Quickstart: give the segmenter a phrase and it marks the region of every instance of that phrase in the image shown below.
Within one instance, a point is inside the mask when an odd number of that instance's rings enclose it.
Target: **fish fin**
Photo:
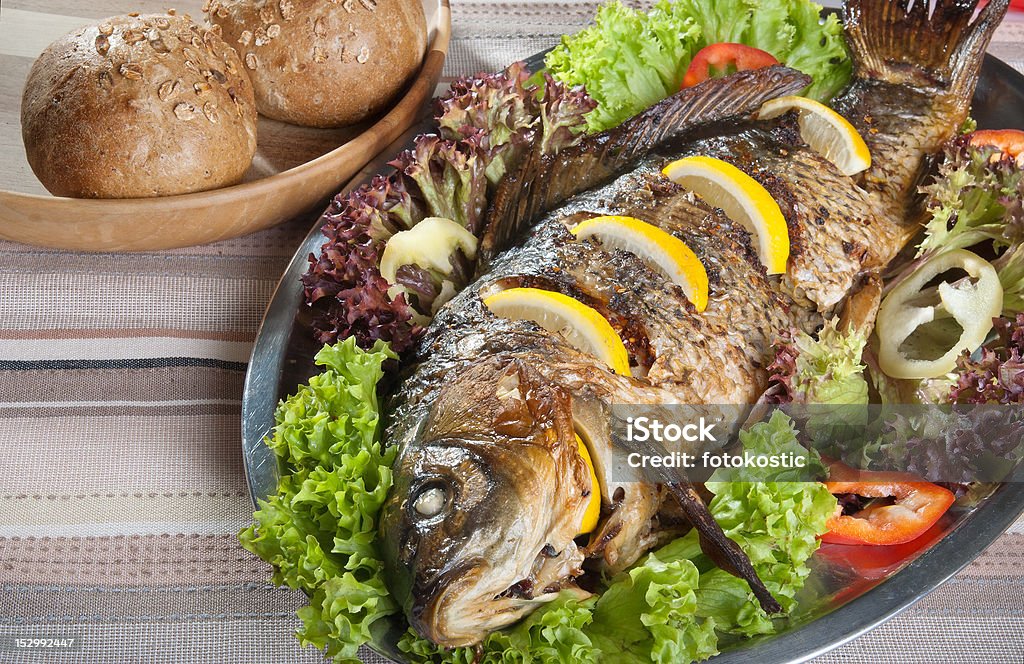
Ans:
[[[717,522],[693,485],[688,482],[677,482],[666,485],[683,510],[687,518],[697,531],[702,551],[719,567],[728,573],[747,581],[762,609],[770,615],[783,613],[783,609],[759,577],[750,559],[737,543],[728,537]]]
[[[972,23],[979,0],[935,0],[934,11],[929,11],[931,0],[846,0],[843,21],[855,64],[855,75],[861,78],[922,87],[936,86],[970,99],[976,84],[982,58],[996,28],[1007,11],[1009,0],[992,0]]]
[[[738,544],[726,535],[685,470],[660,466],[645,468],[643,481],[661,484],[677,502],[687,519],[698,534],[703,552],[717,565],[729,573],[746,580],[763,610],[769,614],[781,614],[782,608],[758,575],[751,560]],[[615,437],[621,449],[652,457],[665,455],[668,451],[660,443],[630,438]]]
[[[585,136],[581,142],[554,155],[541,154],[536,144],[515,170],[504,175],[493,197],[479,251],[478,273],[485,271],[491,258],[504,249],[541,215],[576,194],[607,182],[662,143],[701,126],[736,118],[743,118],[757,111],[765,101],[789,94],[796,94],[811,82],[809,76],[779,65],[709,80],[678,92],[610,130]]]
[[[882,297],[883,283],[881,276],[876,272],[864,274],[855,290],[850,293],[840,307],[839,320],[839,327],[841,331],[862,335],[866,339],[874,328]]]

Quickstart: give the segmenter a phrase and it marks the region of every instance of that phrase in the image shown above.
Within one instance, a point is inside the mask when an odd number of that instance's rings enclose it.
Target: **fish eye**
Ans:
[[[447,505],[449,496],[448,488],[441,482],[434,481],[424,484],[418,491],[412,501],[412,506],[415,513],[414,517],[429,519],[441,513]]]

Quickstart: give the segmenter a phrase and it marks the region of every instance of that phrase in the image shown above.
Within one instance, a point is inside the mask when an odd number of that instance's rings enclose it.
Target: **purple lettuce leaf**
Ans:
[[[417,136],[414,146],[390,163],[397,170],[388,177],[378,176],[349,194],[337,196],[323,215],[324,242],[319,255],[309,255],[310,268],[302,278],[305,298],[312,311],[314,333],[319,341],[329,344],[352,335],[366,349],[379,339],[389,342],[398,354],[408,349],[422,332],[417,313],[429,316],[443,300],[451,296],[451,288],[462,288],[471,278],[474,266],[461,254],[455,257],[456,274],[442,278],[417,264],[399,266],[395,279],[408,290],[411,303],[380,275],[379,264],[386,243],[394,234],[411,229],[427,216],[449,218],[479,237],[484,229],[489,190],[532,149],[549,155],[577,142],[587,123],[583,117],[595,104],[581,88],[570,89],[547,76],[541,101],[538,88],[527,84],[529,74],[522,63],[515,63],[502,72],[459,79],[452,84],[450,92],[437,101],[438,134]]]
[[[1011,404],[1024,405],[1024,312],[1012,319],[1000,318],[993,320],[997,338],[983,346],[979,360],[972,359],[972,355],[966,352],[957,360],[957,380],[950,393],[949,400],[955,404]]]
[[[390,342],[393,350],[400,353],[409,348],[422,331],[412,320],[412,312],[402,295],[392,299],[388,294],[389,283],[380,275],[378,266],[385,239],[392,234],[397,218],[370,203],[376,195],[381,202],[387,200],[388,189],[382,181],[375,181],[346,196],[338,196],[325,213],[322,232],[326,239],[319,256],[310,253],[308,271],[302,278],[305,300],[312,310],[312,324],[316,340],[326,344],[354,336],[361,347],[370,348],[377,339]]]
[[[436,135],[429,134],[416,137],[414,149],[403,152],[390,164],[417,186],[429,216],[441,217],[453,220],[478,236],[482,230],[487,200],[487,184],[484,161],[479,151],[466,143],[459,144]]]
[[[588,95],[582,86],[569,87],[553,78],[549,73],[544,72],[544,95],[541,105],[542,133],[540,143],[541,154],[553,155],[565,148],[576,145],[587,128],[586,114],[596,108],[597,102]]]

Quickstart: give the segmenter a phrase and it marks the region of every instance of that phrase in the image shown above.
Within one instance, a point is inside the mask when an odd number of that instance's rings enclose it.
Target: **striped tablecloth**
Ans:
[[[240,457],[240,395],[249,349],[276,280],[314,219],[302,218],[258,235],[194,249],[133,255],[74,254],[0,243],[0,571],[0,662],[317,662],[318,652],[300,649],[292,634],[303,595],[268,585],[269,567],[240,548],[234,535],[252,518]],[[957,577],[894,621],[821,658],[820,662],[1024,662],[1024,523],[1018,523]],[[457,0],[454,4],[455,35],[447,70],[449,75],[496,68],[554,44],[562,33],[583,26],[594,13],[594,2]],[[991,51],[1024,72],[1024,21],[1004,24]],[[78,652],[12,651],[11,639],[18,636],[76,636]]]

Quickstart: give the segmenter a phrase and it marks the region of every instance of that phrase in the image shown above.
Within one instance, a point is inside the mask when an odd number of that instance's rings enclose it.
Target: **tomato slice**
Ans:
[[[779,64],[778,60],[768,52],[738,43],[715,43],[702,48],[692,60],[682,82],[681,88],[691,87],[711,78],[722,77],[739,71],[757,69]]]
[[[955,496],[947,489],[925,481],[910,473],[861,471],[838,462],[830,464],[830,480],[825,483],[831,493],[838,495],[853,494],[870,498],[891,499],[895,502],[870,504],[854,514],[843,515],[841,506],[827,523],[829,531],[821,537],[823,542],[843,544],[894,545],[910,542],[918,538],[936,523],[954,502]]]
[[[978,130],[970,133],[970,143],[975,146],[989,146],[998,148],[1011,157],[1019,159],[1024,153],[1024,131],[1015,129],[1005,129],[1001,130]]]

